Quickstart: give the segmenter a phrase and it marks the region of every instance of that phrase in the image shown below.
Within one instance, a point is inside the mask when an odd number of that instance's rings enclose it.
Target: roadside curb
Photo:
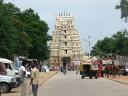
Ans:
[[[110,80],[123,84],[128,85],[128,83],[125,83],[117,80],[106,78],[109,80]]]

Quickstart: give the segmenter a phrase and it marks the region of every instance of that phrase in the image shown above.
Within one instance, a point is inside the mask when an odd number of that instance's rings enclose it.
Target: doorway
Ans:
[[[70,57],[63,57],[61,60],[61,64],[64,68],[68,69],[71,68],[71,61]]]

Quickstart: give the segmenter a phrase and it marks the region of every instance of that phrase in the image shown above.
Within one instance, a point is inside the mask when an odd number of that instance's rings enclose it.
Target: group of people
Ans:
[[[32,90],[33,96],[37,96],[38,87],[39,81],[39,70],[37,68],[37,61],[33,61],[33,64],[31,66],[31,71],[30,82],[30,86],[32,86]],[[26,67],[26,62],[24,61],[23,60],[22,64],[19,69],[19,76],[21,79],[22,84],[25,83],[26,74],[26,70],[25,65]],[[22,95],[24,96],[24,94]],[[26,94],[26,93],[25,92],[25,94]]]
[[[70,67],[64,66],[60,66],[60,69],[58,69],[62,72],[64,73],[62,74],[66,74],[68,69],[68,71],[76,71],[76,74],[80,73],[79,72],[79,66],[73,66],[75,67],[71,66]]]
[[[119,77],[121,73],[121,66],[117,66],[113,64],[108,64],[110,65],[106,65],[104,69],[104,74],[107,78],[113,76],[115,78],[118,73]]]

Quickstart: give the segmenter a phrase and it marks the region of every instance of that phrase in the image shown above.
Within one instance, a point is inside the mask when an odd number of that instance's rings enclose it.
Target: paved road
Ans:
[[[97,79],[90,79],[84,78],[86,79],[81,79],[79,75],[74,73],[75,72],[69,72],[65,75],[64,75],[61,73],[60,73],[56,75],[51,79],[43,85],[41,86],[43,87],[39,87],[39,95],[37,96],[128,96],[128,85],[121,84],[117,82],[109,80],[103,78]]]

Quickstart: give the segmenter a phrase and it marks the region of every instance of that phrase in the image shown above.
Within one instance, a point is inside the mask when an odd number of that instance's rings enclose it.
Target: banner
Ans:
[[[74,61],[74,65],[80,65],[80,61]]]

